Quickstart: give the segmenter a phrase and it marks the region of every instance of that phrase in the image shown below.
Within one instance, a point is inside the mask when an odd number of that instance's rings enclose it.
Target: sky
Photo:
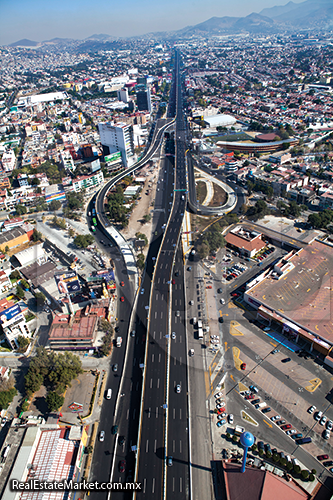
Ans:
[[[254,12],[258,13],[264,8],[287,4],[289,0],[225,0],[53,0],[0,0],[0,17],[1,21],[0,36],[0,45],[6,45],[25,38],[39,42],[57,37],[64,38],[84,39],[94,34],[105,34],[122,37],[140,35],[151,32],[176,30],[205,21],[214,16],[218,17],[229,16],[242,17]],[[294,0],[294,3],[300,3],[300,0]]]

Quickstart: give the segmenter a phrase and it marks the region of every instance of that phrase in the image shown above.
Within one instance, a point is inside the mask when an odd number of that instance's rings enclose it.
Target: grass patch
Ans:
[[[196,184],[196,199],[198,200],[199,204],[202,204],[205,199],[207,195],[207,187],[205,182],[201,181],[197,181]]]
[[[209,137],[211,141],[215,143],[219,141],[236,142],[245,141],[249,141],[253,142],[253,137],[245,133],[241,133],[237,134],[233,134],[216,136],[211,136]]]
[[[248,414],[243,410],[241,412],[241,418],[247,422],[255,426],[259,426],[258,422],[257,422]]]

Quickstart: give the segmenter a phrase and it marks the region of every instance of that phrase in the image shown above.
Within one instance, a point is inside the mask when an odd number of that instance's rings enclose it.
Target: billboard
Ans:
[[[121,160],[121,152],[119,151],[114,153],[113,153],[104,157],[106,163],[107,162],[112,162],[116,161]]]
[[[107,288],[108,290],[115,289],[116,289],[116,285],[115,278],[113,270],[108,270],[104,275],[103,273],[103,277],[106,283]]]
[[[91,171],[92,173],[100,169],[100,160],[98,159],[91,162]]]
[[[2,324],[8,321],[14,317],[21,313],[21,309],[19,305],[17,304],[15,304],[7,309],[2,311],[0,317],[0,323]]]
[[[74,271],[68,271],[60,274],[54,275],[58,288],[60,294],[69,293],[73,293],[78,291],[81,289],[78,278],[77,273]]]

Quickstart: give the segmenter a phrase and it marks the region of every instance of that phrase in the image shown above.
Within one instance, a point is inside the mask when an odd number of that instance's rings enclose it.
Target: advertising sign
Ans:
[[[82,412],[83,408],[83,405],[79,403],[74,402],[68,407],[73,413],[78,412]]]
[[[21,309],[19,305],[17,304],[13,306],[12,306],[5,310],[1,312],[0,320],[1,324],[2,324],[7,321],[8,321],[17,315],[21,313]]]
[[[98,159],[91,162],[91,171],[92,173],[100,169],[100,160]]]
[[[121,153],[120,151],[111,154],[104,157],[106,163],[107,162],[112,162],[117,161],[121,159]]]
[[[55,275],[55,278],[58,288],[60,294],[68,293],[72,293],[76,292],[80,290],[80,286],[77,274],[75,271],[67,271],[67,272]]]
[[[116,284],[113,270],[109,270],[108,272],[103,275],[104,281],[105,279],[106,285],[108,290],[115,289],[116,289]]]

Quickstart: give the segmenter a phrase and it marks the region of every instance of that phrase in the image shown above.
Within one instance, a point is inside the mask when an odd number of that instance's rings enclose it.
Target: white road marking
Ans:
[[[160,380],[158,377],[157,382],[157,389],[159,389],[160,384]]]
[[[153,384],[153,380],[151,377],[150,382],[150,389],[152,389]]]
[[[129,416],[129,409],[127,409],[126,419],[128,420]]]
[[[152,491],[153,495],[155,491],[155,478],[153,478]]]
[[[149,446],[149,442],[147,439],[146,444],[146,453],[148,453]]]
[[[173,453],[175,453],[175,440],[173,440]]]
[[[145,493],[146,489],[146,478],[144,478],[143,483],[143,493]]]
[[[149,406],[148,413],[148,418],[150,418],[151,414],[151,409]]]
[[[154,445],[154,453],[156,453],[157,445],[157,441],[155,438]]]
[[[154,356],[155,356],[153,352],[152,354],[152,362],[154,362]]]

